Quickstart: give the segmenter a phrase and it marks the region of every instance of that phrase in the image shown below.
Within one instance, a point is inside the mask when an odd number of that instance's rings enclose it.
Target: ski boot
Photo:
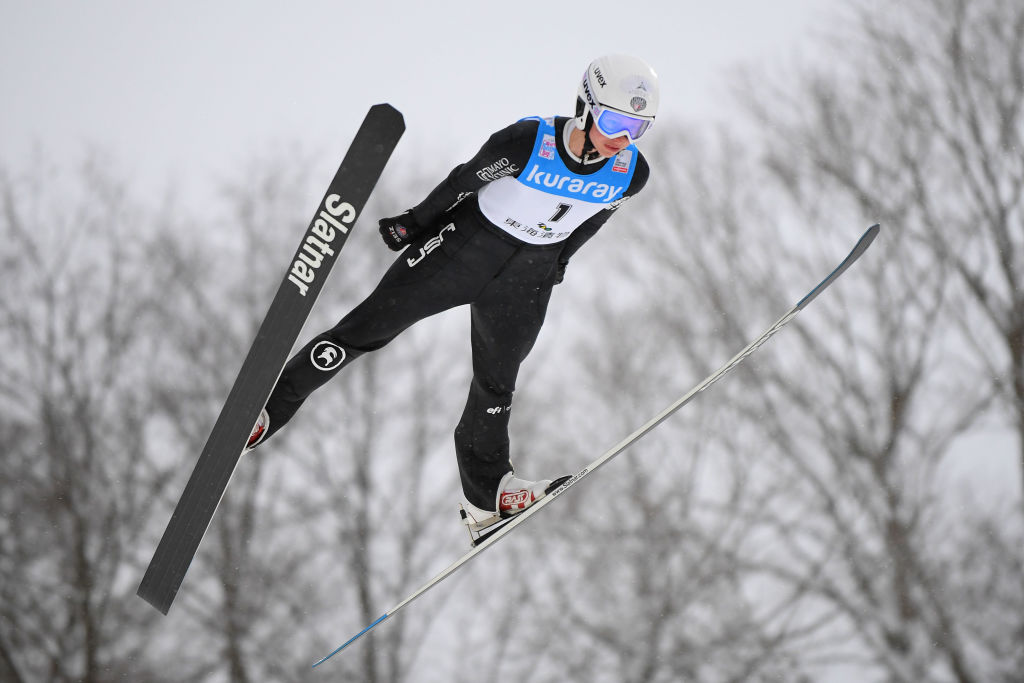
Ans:
[[[480,533],[500,522],[505,522],[524,511],[549,493],[555,490],[571,477],[566,476],[551,480],[531,481],[518,478],[514,472],[509,472],[500,481],[496,495],[495,510],[484,510],[468,502],[460,505],[460,514],[469,531],[472,544],[476,545],[497,528],[485,534]]]
[[[256,423],[254,425],[246,446],[243,452],[248,452],[254,449],[266,436],[269,425],[269,415],[264,407],[261,411]]]

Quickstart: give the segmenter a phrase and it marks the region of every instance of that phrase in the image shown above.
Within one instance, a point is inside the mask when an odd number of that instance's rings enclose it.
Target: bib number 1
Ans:
[[[563,218],[573,206],[563,203],[559,203],[555,212],[549,220],[549,222],[557,222]]]

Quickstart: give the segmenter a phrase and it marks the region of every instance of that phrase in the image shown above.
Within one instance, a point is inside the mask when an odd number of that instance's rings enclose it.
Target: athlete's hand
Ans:
[[[396,217],[383,218],[379,220],[379,231],[383,240],[391,250],[398,251],[402,249],[415,238],[422,231],[416,223],[411,211],[407,211]]]

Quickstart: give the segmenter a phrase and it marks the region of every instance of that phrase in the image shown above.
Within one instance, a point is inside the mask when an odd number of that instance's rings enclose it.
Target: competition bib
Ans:
[[[585,221],[623,196],[633,176],[636,147],[631,145],[609,160],[596,172],[585,175],[576,174],[565,165],[556,149],[554,118],[539,119],[537,135],[530,159],[518,177],[507,176],[489,183],[478,191],[479,207],[490,222],[522,241],[532,244],[546,244],[564,240]]]

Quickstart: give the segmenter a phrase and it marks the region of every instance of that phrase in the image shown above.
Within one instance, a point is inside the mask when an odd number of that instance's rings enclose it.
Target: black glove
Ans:
[[[396,217],[383,218],[379,220],[379,232],[384,242],[392,251],[399,251],[412,241],[422,232],[422,228],[418,226],[411,212],[407,211]]]

